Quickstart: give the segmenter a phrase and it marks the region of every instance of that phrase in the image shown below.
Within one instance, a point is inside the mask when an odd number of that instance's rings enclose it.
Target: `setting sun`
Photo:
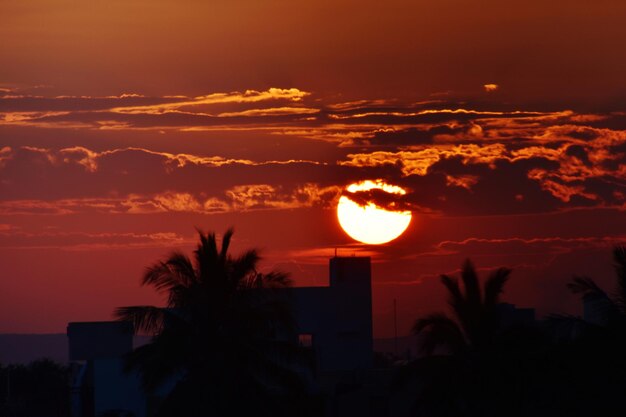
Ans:
[[[367,244],[382,244],[393,240],[400,236],[407,228],[410,223],[412,216],[410,211],[395,211],[382,208],[371,202],[361,206],[345,195],[340,198],[337,208],[337,213],[340,225],[347,234],[354,239]],[[406,191],[400,187],[387,184],[380,180],[374,181],[367,180],[349,185],[346,190],[352,193],[362,191],[368,191],[378,189],[390,194],[405,195]]]

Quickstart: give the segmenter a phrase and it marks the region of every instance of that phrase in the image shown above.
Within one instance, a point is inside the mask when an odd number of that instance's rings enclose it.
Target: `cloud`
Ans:
[[[199,96],[192,99],[163,104],[140,106],[115,107],[109,110],[114,113],[139,114],[158,114],[175,111],[180,111],[192,107],[230,103],[253,103],[272,100],[300,101],[311,93],[294,88],[285,89],[281,88],[271,88],[265,91],[247,90],[245,92],[215,93],[203,96]]]
[[[488,93],[498,90],[499,86],[496,84],[492,83],[488,83],[483,85],[484,90]]]
[[[536,169],[529,171],[528,176],[531,179],[537,180],[543,189],[550,192],[554,196],[564,202],[569,202],[573,196],[579,196],[591,200],[597,200],[598,196],[592,193],[586,192],[584,185],[570,185],[561,183],[554,180],[550,179],[550,175],[547,171],[539,169]]]
[[[472,237],[461,240],[446,240],[435,245],[435,254],[450,256],[461,254],[468,257],[477,258],[489,256],[499,258],[508,263],[515,259],[516,265],[508,264],[516,270],[521,268],[534,270],[546,268],[558,258],[576,253],[594,251],[609,253],[614,246],[626,244],[626,234],[618,233],[614,235],[576,236],[569,237],[557,236],[516,237],[488,238],[478,238]]]
[[[6,146],[1,148],[0,149],[0,168],[2,168],[4,164],[5,161],[11,158],[12,152],[12,151],[11,147]]]
[[[219,117],[227,117],[250,116],[265,116],[288,115],[298,115],[318,113],[319,111],[318,109],[302,107],[275,107],[277,108],[256,109],[252,109],[233,112],[224,112],[217,115]]]
[[[472,175],[460,175],[458,176],[446,175],[446,185],[460,187],[469,190],[478,182],[478,176]]]
[[[198,132],[218,138],[219,133],[249,137],[247,142],[271,157],[271,149],[262,147],[262,142],[288,144],[293,158],[254,160],[233,145],[227,154],[206,155],[187,151],[170,152],[154,149],[147,141],[135,146],[96,150],[82,145],[55,149],[39,146],[20,146],[13,143],[0,151],[1,191],[5,200],[70,200],[74,198],[108,198],[112,195],[152,196],[179,193],[179,197],[139,204],[137,210],[147,210],[153,205],[174,210],[177,203],[193,212],[220,212],[236,203],[241,211],[261,207],[290,207],[289,196],[283,195],[309,183],[322,187],[339,186],[364,179],[383,178],[411,189],[403,203],[418,209],[446,213],[453,205],[480,208],[463,199],[483,197],[500,189],[504,203],[489,204],[489,210],[551,210],[569,207],[608,207],[624,205],[619,196],[626,192],[626,130],[618,128],[625,114],[583,114],[568,110],[546,111],[515,109],[508,105],[486,102],[455,103],[451,101],[405,102],[398,100],[362,100],[334,103],[327,98],[309,97],[309,93],[298,89],[270,89],[263,91],[216,93],[191,98],[183,96],[150,97],[128,94],[112,97],[66,97],[7,99],[0,101],[3,118],[21,126],[56,127],[107,131],[114,137],[130,130]],[[505,174],[515,183],[504,187]],[[181,140],[175,147],[182,150],[188,145]],[[196,200],[183,201],[186,193]],[[315,155],[302,160],[302,155]]]
[[[447,145],[423,147],[412,150],[393,152],[376,151],[371,153],[351,154],[347,155],[348,161],[339,161],[339,165],[365,167],[374,167],[384,165],[399,165],[404,176],[417,175],[427,175],[429,168],[439,161],[445,159],[458,157],[466,164],[485,164],[492,165],[497,159],[506,159],[506,147],[502,144],[490,144],[481,146],[476,144],[462,144],[460,145]]]
[[[84,251],[122,249],[141,249],[159,247],[169,248],[189,244],[195,242],[195,237],[185,237],[173,232],[162,232],[142,233],[128,232],[124,233],[84,232],[45,231],[27,232],[19,230],[6,230],[0,229],[0,247],[7,249],[58,249],[76,251]]]
[[[526,138],[507,139],[503,141],[494,139],[475,140],[476,143],[448,143],[455,138],[449,138],[444,142],[433,139],[431,143],[405,146],[399,151],[376,151],[348,154],[345,160],[339,161],[338,165],[363,168],[394,167],[405,177],[432,175],[436,166],[447,160],[459,160],[467,169],[454,175],[446,174],[446,184],[459,186],[469,189],[477,181],[474,166],[484,165],[498,172],[498,164],[506,163],[526,166],[526,178],[539,183],[540,187],[562,202],[572,202],[574,197],[601,202],[600,196],[606,193],[602,187],[626,188],[626,173],[625,152],[621,149],[626,143],[626,132],[568,124],[541,128]],[[458,178],[465,178],[463,184]]]
[[[290,188],[267,184],[255,184],[237,185],[217,195],[208,196],[203,193],[192,193],[173,191],[167,191],[151,195],[132,194],[118,197],[61,199],[53,200],[10,200],[0,201],[0,215],[65,215],[85,213],[136,214],[173,213],[177,212],[207,214],[274,209],[294,209],[318,206],[327,207],[337,201],[342,189],[337,186],[320,186],[310,182]]]
[[[224,123],[224,119],[237,119],[259,117],[287,117],[316,113],[318,109],[299,106],[276,106],[285,103],[299,103],[311,93],[294,88],[270,88],[264,91],[248,90],[243,92],[215,93],[191,98],[184,96],[147,97],[132,93],[106,97],[70,96],[41,97],[37,96],[8,96],[0,97],[0,125],[23,126],[35,126],[43,128],[103,129],[142,129],[189,128],[195,126],[209,126]],[[246,105],[266,103],[267,108],[247,109]]]
[[[252,184],[248,185],[240,185],[226,191],[226,194],[234,210],[241,211],[245,211],[259,209],[286,209],[317,206],[327,206],[338,197],[341,188],[337,186],[320,187],[315,184],[304,184],[288,191],[279,186],[267,184]]]
[[[173,168],[182,168],[188,165],[193,165],[211,167],[220,167],[226,165],[245,165],[254,166],[295,164],[302,163],[320,165],[324,163],[310,160],[277,160],[255,161],[244,159],[227,158],[220,156],[204,156],[182,153],[175,154],[173,153],[153,151],[148,149],[132,147],[114,149],[100,152],[91,150],[85,147],[77,146],[57,150],[24,146],[15,151],[38,154],[48,160],[52,165],[75,164],[82,166],[87,171],[92,173],[98,171],[100,162],[105,159],[118,156],[123,157],[124,154],[141,154],[156,157],[166,166]],[[0,148],[0,161],[13,159],[15,153],[10,147]]]
[[[164,130],[171,129],[187,131],[227,129],[269,129],[278,132],[284,129],[291,131],[316,127],[311,137],[319,137],[325,140],[334,140],[338,137],[359,134],[372,137],[376,131],[386,128],[395,128],[400,126],[425,128],[427,124],[438,125],[448,122],[461,122],[489,118],[501,118],[530,119],[562,117],[562,112],[503,111],[463,108],[457,103],[447,103],[439,101],[426,101],[404,104],[397,100],[364,100],[345,103],[329,103],[324,100],[307,100],[311,93],[295,88],[270,88],[264,91],[248,90],[243,92],[215,93],[194,97],[178,96],[148,97],[133,93],[102,97],[76,96],[37,97],[33,96],[8,97],[0,98],[0,126],[36,126],[42,128],[77,129]]]

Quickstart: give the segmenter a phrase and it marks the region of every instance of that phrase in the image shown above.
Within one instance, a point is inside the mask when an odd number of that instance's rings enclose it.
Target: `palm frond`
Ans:
[[[465,299],[462,293],[457,279],[451,277],[446,275],[441,275],[440,278],[441,281],[448,291],[448,302],[450,306],[454,309],[457,314],[462,313],[462,308],[465,304]],[[456,310],[461,307],[461,312]]]
[[[118,320],[123,321],[127,321],[133,324],[134,332],[145,332],[149,334],[155,334],[162,330],[166,313],[164,308],[150,306],[130,306],[126,307],[120,307],[115,310],[114,317]]]
[[[196,280],[196,273],[190,260],[187,256],[179,252],[173,252],[165,262],[158,262],[146,269],[142,281],[142,285],[152,285],[160,292],[166,292],[171,291],[179,287],[190,287]]]
[[[248,284],[255,284],[254,280],[250,281],[249,279],[252,273],[252,277],[256,276],[256,268],[259,261],[260,257],[257,251],[253,249],[245,252],[237,258],[232,260],[232,270],[229,279],[234,288],[240,287],[245,289]]]
[[[486,309],[491,309],[495,307],[498,302],[499,295],[503,292],[504,286],[508,281],[510,277],[511,270],[507,268],[499,268],[491,274],[484,284],[484,304]]]
[[[222,238],[222,241],[220,253],[220,258],[224,260],[226,260],[228,256],[228,251],[232,237],[234,232],[234,228],[230,227],[231,228],[227,229]]]
[[[248,297],[243,298],[236,308],[231,311],[232,316],[231,319],[245,323],[251,335],[257,334],[264,329],[272,328],[281,333],[283,332],[287,334],[295,332],[297,326],[294,315],[292,305],[287,298],[282,298],[266,291],[252,291],[247,294]]]
[[[456,319],[466,333],[471,329],[472,325],[473,316],[466,299],[460,288],[458,280],[445,275],[441,275],[441,281],[447,289],[449,294],[448,297],[448,303]]]
[[[578,276],[574,276],[571,281],[567,284],[567,288],[574,294],[589,295],[593,295],[604,298],[608,298],[607,294],[596,284],[594,280],[588,277]]]
[[[264,288],[286,288],[292,286],[292,281],[287,273],[274,271],[264,274],[258,274],[257,277],[261,282],[261,286]]]
[[[216,237],[215,233],[209,233],[205,234],[199,229],[197,229],[199,234],[200,242],[197,246],[197,248],[194,252],[196,267],[199,273],[199,277],[201,281],[206,282],[212,278],[215,279],[215,275],[219,273],[219,253],[218,253]]]
[[[472,306],[480,306],[481,302],[481,294],[480,289],[479,280],[474,267],[471,261],[468,258],[464,263],[461,274],[461,279],[463,283],[465,291],[465,298],[468,304]]]
[[[446,315],[442,313],[433,313],[417,320],[412,327],[412,333],[422,337],[419,349],[424,354],[432,354],[438,346],[443,346],[448,347],[454,352],[461,350],[465,345],[465,340],[462,331],[457,323]]]

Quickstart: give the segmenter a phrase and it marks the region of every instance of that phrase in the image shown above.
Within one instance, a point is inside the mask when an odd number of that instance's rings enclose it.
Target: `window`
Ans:
[[[311,334],[299,334],[298,337],[298,342],[300,346],[309,348],[314,346],[313,345],[313,335]]]

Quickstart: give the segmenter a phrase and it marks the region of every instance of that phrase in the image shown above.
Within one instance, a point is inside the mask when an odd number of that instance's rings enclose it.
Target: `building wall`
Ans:
[[[312,335],[313,348],[316,355],[318,371],[327,371],[368,369],[372,367],[373,357],[371,277],[370,257],[335,257],[330,260],[329,271],[329,287],[313,287],[292,289],[299,333]]]
[[[69,354],[73,370],[72,397],[72,417],[86,417],[97,416],[110,412],[115,412],[134,417],[144,417],[146,413],[146,398],[141,390],[141,386],[137,373],[126,374],[123,369],[124,355],[133,349],[133,328],[130,323],[120,322],[82,322],[80,323],[69,323],[67,330],[69,342]]]
[[[69,344],[69,361],[86,360],[101,358],[109,358],[121,356],[129,352],[133,349],[133,336],[134,330],[131,323],[114,321],[112,322],[73,322],[68,324],[67,329],[67,333]]]
[[[609,311],[611,306],[610,302],[607,298],[601,297],[592,294],[588,294],[583,297],[583,319],[589,323],[602,326],[607,325]]]
[[[122,358],[109,358],[105,359],[97,359],[93,361],[94,375],[94,409],[96,417],[106,412],[116,411],[125,412],[134,417],[142,417],[146,415],[146,398],[141,389],[141,384],[137,373],[124,374]]]

